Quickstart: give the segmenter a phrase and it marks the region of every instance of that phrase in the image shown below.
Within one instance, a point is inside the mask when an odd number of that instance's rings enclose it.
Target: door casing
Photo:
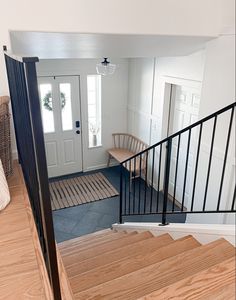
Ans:
[[[172,85],[171,92],[170,108],[168,130],[170,135],[192,124],[198,120],[200,100],[200,91],[194,88],[176,85]],[[175,199],[182,204],[183,194],[184,178],[187,153],[187,147],[189,135],[189,131],[181,135],[179,150],[178,165],[177,178],[175,192]],[[187,207],[190,200],[195,158],[196,152],[196,142],[199,130],[193,129],[191,133],[191,139],[187,169],[187,178],[184,199],[184,206]],[[172,147],[171,164],[169,184],[169,193],[172,197],[174,195],[174,191],[176,171],[177,151],[179,141],[177,137],[172,140]]]
[[[168,76],[162,76],[160,80],[161,80],[161,84],[163,88],[163,112],[162,125],[162,129],[161,134],[163,139],[164,138],[169,135],[170,135],[170,125],[171,127],[170,121],[171,115],[170,117],[171,111],[171,93],[173,85],[182,86],[184,86],[191,89],[199,91],[200,99],[201,97],[201,92],[202,82],[200,81],[180,78]],[[164,164],[162,164],[161,175],[162,173],[161,180],[161,186],[163,186],[164,171]],[[164,148],[163,155],[163,161],[165,161],[166,151]],[[170,199],[173,195],[171,189],[169,189],[169,191]],[[188,204],[188,199],[187,199],[184,206],[186,207],[190,204]],[[195,157],[195,153],[193,153],[192,161],[193,160],[194,162]],[[178,200],[182,201],[182,198],[176,200],[178,204]],[[190,178],[190,186],[191,184],[192,178]]]

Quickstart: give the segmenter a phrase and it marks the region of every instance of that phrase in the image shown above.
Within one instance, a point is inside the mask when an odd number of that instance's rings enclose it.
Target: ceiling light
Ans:
[[[104,59],[105,60],[100,63],[96,65],[96,69],[98,74],[105,76],[107,75],[111,75],[115,72],[116,66],[115,64],[111,64],[108,60],[108,58],[104,58]]]

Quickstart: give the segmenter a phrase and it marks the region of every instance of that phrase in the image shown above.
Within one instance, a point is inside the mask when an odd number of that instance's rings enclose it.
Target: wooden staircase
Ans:
[[[175,240],[168,234],[154,236],[148,231],[140,233],[136,232],[118,232],[108,229],[64,242],[58,245],[71,287],[74,298],[83,300],[92,299],[120,299],[124,300],[139,299],[214,299],[230,300],[235,298],[235,248],[223,238],[202,246],[193,236],[188,236]]]

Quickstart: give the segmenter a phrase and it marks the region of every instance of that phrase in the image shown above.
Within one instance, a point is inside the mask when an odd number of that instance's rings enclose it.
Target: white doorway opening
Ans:
[[[165,85],[165,94],[166,126],[166,131],[168,136],[180,130],[185,128],[194,123],[198,120],[200,103],[201,87],[201,83],[189,80],[179,79],[173,78],[172,80],[169,78]],[[189,147],[188,161],[186,165],[189,135],[189,132],[181,134],[181,138],[177,137],[172,140],[171,162],[169,184],[169,194],[170,198],[174,198],[177,205],[184,202],[184,207],[188,208],[191,202],[192,188],[195,164],[194,166],[196,155],[196,147],[198,135],[198,129],[193,129],[191,132]],[[184,188],[185,173],[187,168],[187,174],[188,174],[186,178],[185,189]]]

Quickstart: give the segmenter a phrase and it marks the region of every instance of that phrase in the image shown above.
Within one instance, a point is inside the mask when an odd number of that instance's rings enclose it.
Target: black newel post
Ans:
[[[171,157],[172,139],[168,139],[166,148],[167,148],[166,154],[165,165],[164,183],[164,192],[163,205],[162,218],[162,222],[160,225],[160,226],[164,226],[170,224],[166,222],[166,213],[167,209],[168,193],[169,181],[170,171]]]

